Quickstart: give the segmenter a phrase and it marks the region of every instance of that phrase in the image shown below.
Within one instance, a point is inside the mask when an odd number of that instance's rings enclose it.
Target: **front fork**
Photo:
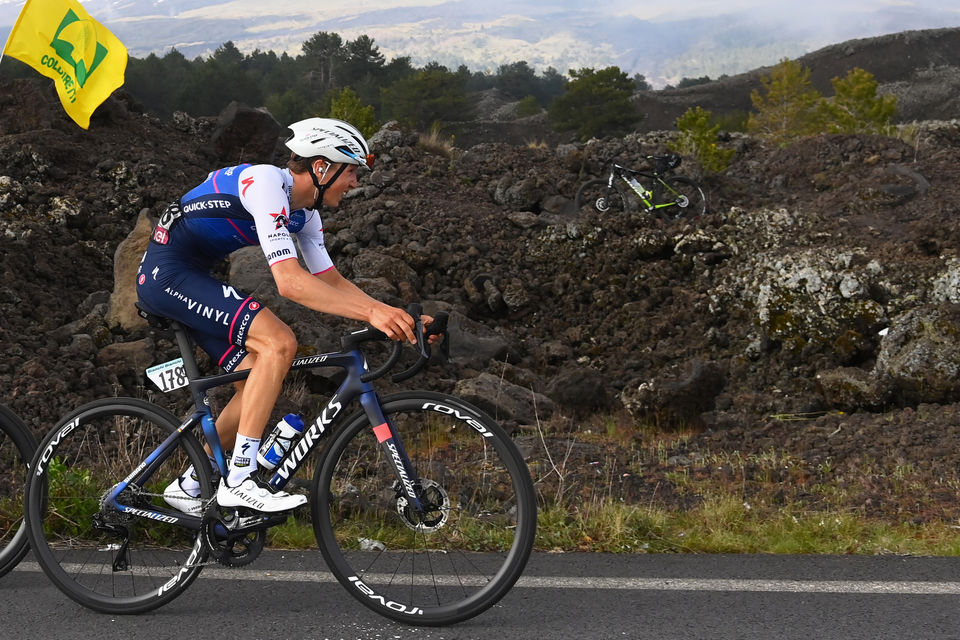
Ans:
[[[370,423],[373,427],[373,431],[384,453],[391,462],[402,494],[407,498],[408,502],[417,512],[422,511],[423,507],[418,490],[419,478],[406,452],[397,430],[391,421],[385,415],[375,391],[368,391],[361,395],[360,400]]]

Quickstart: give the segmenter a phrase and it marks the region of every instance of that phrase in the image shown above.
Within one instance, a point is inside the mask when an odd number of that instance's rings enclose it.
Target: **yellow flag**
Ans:
[[[68,115],[81,127],[88,128],[91,115],[96,109],[114,90],[123,85],[128,51],[117,38],[88,14],[76,0],[27,0],[9,36],[4,53],[18,59],[54,80],[59,97]]]

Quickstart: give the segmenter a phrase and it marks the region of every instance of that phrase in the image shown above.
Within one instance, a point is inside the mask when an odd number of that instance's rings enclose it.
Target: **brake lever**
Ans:
[[[433,322],[427,329],[426,335],[427,341],[427,347],[429,350],[429,336],[438,335],[442,336],[441,340],[436,346],[443,357],[444,361],[449,361],[449,335],[447,329],[449,314],[446,312],[438,312],[434,318]]]

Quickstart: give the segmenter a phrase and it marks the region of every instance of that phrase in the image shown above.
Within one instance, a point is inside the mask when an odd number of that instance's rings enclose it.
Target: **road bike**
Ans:
[[[23,525],[24,486],[27,479],[28,465],[37,447],[36,439],[20,418],[6,406],[0,405],[0,577],[13,569],[28,551],[28,538],[26,529]]]
[[[295,358],[292,370],[339,366],[347,374],[336,392],[272,471],[258,471],[276,489],[284,488],[324,442],[308,488],[312,525],[321,553],[338,581],[365,606],[393,620],[418,626],[451,624],[476,616],[500,600],[520,576],[531,551],[536,529],[536,499],[528,467],[509,435],[487,414],[455,396],[429,391],[396,392],[381,398],[371,383],[395,367],[403,348],[399,341],[381,367],[369,371],[364,349],[369,342],[387,340],[381,331],[369,327],[341,336],[341,351]],[[153,325],[172,328],[182,357],[146,371],[161,387],[190,387],[195,411],[182,422],[157,405],[133,397],[95,400],[65,416],[40,444],[27,487],[26,507],[31,546],[45,572],[66,595],[89,608],[108,613],[141,613],[168,603],[184,591],[210,562],[239,567],[254,561],[265,545],[267,528],[286,522],[290,513],[266,514],[219,507],[215,499],[217,481],[228,470],[206,393],[209,389],[246,378],[247,370],[201,377],[191,341],[178,322],[142,313]],[[192,463],[200,481],[202,514],[189,515],[165,505],[161,491]],[[417,373],[431,357],[428,340],[420,339],[416,363],[391,378],[398,383]],[[446,343],[445,314],[438,314],[425,335],[442,334]],[[209,445],[217,468],[214,472],[198,437],[198,429]],[[418,305],[410,308],[419,336],[424,334]]]
[[[575,206],[578,212],[591,211],[621,213],[631,210],[631,205],[635,200],[641,211],[655,214],[667,223],[682,219],[695,220],[706,213],[707,202],[704,190],[697,182],[687,176],[671,174],[681,164],[681,157],[676,154],[644,156],[653,166],[648,170],[635,170],[612,162],[604,171],[607,177],[587,181],[580,186],[575,197]]]

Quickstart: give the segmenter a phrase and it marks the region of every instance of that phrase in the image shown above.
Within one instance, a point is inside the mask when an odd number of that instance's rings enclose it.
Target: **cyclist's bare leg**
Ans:
[[[262,309],[251,324],[244,348],[250,353],[244,360],[249,360],[253,356],[249,377],[237,397],[239,401],[239,416],[237,434],[251,438],[260,438],[279,395],[283,381],[295,357],[297,345],[293,331],[268,309]],[[230,410],[228,419],[232,420],[236,408],[229,406],[235,402],[232,398],[225,411]]]
[[[216,428],[222,449],[226,451],[232,449],[235,442],[240,419],[243,392],[245,384],[245,379],[234,383],[235,393],[220,412],[216,419]],[[236,370],[243,370],[251,367],[256,359],[256,355],[248,354]],[[205,448],[208,455],[212,457],[212,452],[208,444]]]
[[[244,462],[241,466],[235,450],[230,476],[224,478],[218,491],[218,500],[225,506],[253,506],[259,510],[282,511],[298,506],[307,500],[302,496],[292,496],[280,492],[274,495],[273,504],[264,507],[263,496],[255,497],[254,503],[244,499],[250,497],[249,492],[236,494],[237,489],[255,469],[258,443],[280,391],[283,380],[291,365],[296,351],[296,342],[293,332],[269,310],[263,308],[252,322],[244,347],[248,352],[240,366],[251,370],[247,380],[236,383],[236,392],[217,417],[216,426],[222,449],[227,450],[235,447],[238,434],[245,436],[244,444],[253,445],[253,449],[241,452]],[[188,513],[199,513],[201,506],[196,498],[200,491],[198,482],[193,476],[192,467],[165,489],[164,498],[168,504]],[[224,490],[223,483],[228,480],[230,486]],[[208,456],[212,453],[207,445]]]
[[[306,503],[307,497],[273,490],[255,475],[260,439],[280,392],[283,381],[293,361],[297,346],[293,331],[269,310],[263,308],[252,322],[244,347],[253,357],[250,373],[237,399],[239,406],[239,424],[229,474],[221,480],[217,493],[217,502],[222,507],[246,507],[262,512],[277,513],[293,509]],[[228,419],[237,414],[235,408],[231,406]]]

